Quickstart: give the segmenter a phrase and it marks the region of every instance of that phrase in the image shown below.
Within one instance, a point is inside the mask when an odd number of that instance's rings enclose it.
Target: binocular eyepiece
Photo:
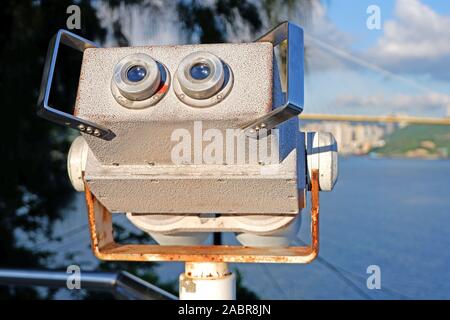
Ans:
[[[253,43],[99,48],[89,41],[65,31],[60,31],[51,43],[39,99],[38,114],[50,120],[80,130],[81,134],[73,143],[68,158],[69,177],[77,191],[85,191],[91,218],[101,233],[91,236],[112,240],[103,234],[112,230],[105,226],[108,214],[123,213],[135,225],[149,234],[162,245],[182,246],[201,244],[210,232],[233,232],[240,243],[250,247],[287,247],[300,229],[301,212],[305,205],[306,193],[311,187],[311,172],[315,172],[316,181],[324,191],[332,189],[337,177],[337,148],[335,139],[329,134],[307,134],[300,132],[298,115],[303,109],[303,33],[301,28],[290,23],[283,23]],[[57,52],[60,42],[84,52],[74,114],[66,114],[48,104]],[[274,47],[287,40],[286,85],[283,91]],[[315,255],[302,250],[304,262]]]
[[[189,54],[180,61],[174,76],[174,92],[181,102],[193,107],[209,107],[222,101],[232,89],[233,77],[231,68],[217,56],[207,51],[197,51]],[[150,55],[142,53],[134,53],[124,57],[114,66],[114,75],[111,82],[111,90],[117,102],[122,106],[133,109],[142,109],[154,105],[162,99],[169,89],[171,76],[167,67],[162,63],[153,59]]]

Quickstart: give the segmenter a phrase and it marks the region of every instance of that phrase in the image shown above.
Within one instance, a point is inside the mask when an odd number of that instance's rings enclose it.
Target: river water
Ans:
[[[339,180],[333,192],[321,194],[321,218],[320,225],[321,237],[320,259],[308,265],[234,264],[231,268],[240,270],[243,277],[243,283],[264,299],[450,299],[450,160],[376,159],[362,157],[340,158],[339,169]],[[58,260],[69,264],[75,261],[85,269],[94,269],[96,262],[88,248],[89,238],[86,223],[85,205],[81,196],[75,202],[75,207],[58,226],[58,234],[65,234],[65,240],[58,244],[45,244],[50,248],[66,253],[74,252],[74,257],[66,258],[60,253]],[[160,263],[156,270],[163,280],[175,280],[183,269],[182,263]],[[368,277],[367,268],[372,265],[379,266],[381,273],[381,289],[368,289],[366,283]],[[309,237],[309,218],[304,214],[300,238],[306,241]],[[225,242],[234,243],[232,235],[225,235]]]

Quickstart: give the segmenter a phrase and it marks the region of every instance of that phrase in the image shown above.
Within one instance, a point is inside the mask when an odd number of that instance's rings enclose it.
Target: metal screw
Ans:
[[[86,131],[88,134],[92,134],[93,133],[93,129],[91,127],[87,127],[86,130]]]
[[[81,123],[78,127],[78,128],[80,131],[84,131],[85,130],[85,126],[82,124]]]
[[[99,137],[101,134],[101,132],[97,129],[95,129],[94,132],[94,136]]]
[[[265,123],[261,123],[260,126],[261,128],[265,128],[266,126],[266,124]]]

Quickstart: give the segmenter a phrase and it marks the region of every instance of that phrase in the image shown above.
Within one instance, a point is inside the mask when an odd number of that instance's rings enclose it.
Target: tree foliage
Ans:
[[[3,44],[0,50],[0,58],[2,62],[0,77],[0,94],[2,98],[2,123],[0,130],[2,141],[0,145],[0,166],[2,170],[0,184],[0,267],[25,267],[29,268],[45,266],[48,253],[29,250],[26,243],[16,236],[19,229],[28,236],[26,241],[32,241],[39,235],[51,236],[52,222],[61,217],[62,210],[71,200],[73,193],[66,172],[65,157],[69,143],[66,129],[56,126],[37,118],[35,109],[42,72],[44,59],[50,37],[65,25],[67,17],[65,13],[71,1],[21,1],[3,0],[0,12],[1,33],[0,38]],[[88,38],[101,38],[104,33],[90,3],[82,0],[79,4],[83,12],[83,28],[80,33]],[[0,298],[11,294],[21,297],[36,297],[36,291],[29,289],[0,287]],[[69,98],[72,94],[60,79],[55,79],[55,84],[62,95]]]
[[[66,171],[66,156],[71,138],[68,129],[52,124],[37,117],[35,112],[45,56],[49,41],[58,29],[65,28],[68,16],[65,11],[69,5],[76,4],[81,8],[82,18],[82,29],[75,32],[85,38],[103,42],[108,31],[103,28],[96,13],[95,2],[84,0],[75,1],[59,0],[27,0],[21,1],[3,0],[0,12],[0,38],[2,45],[0,49],[1,68],[0,77],[0,95],[2,99],[2,123],[0,130],[2,141],[0,145],[0,180],[0,267],[15,267],[38,268],[47,266],[47,259],[52,252],[30,250],[30,246],[39,237],[51,238],[54,221],[61,218],[65,209],[72,200],[73,194]],[[180,20],[188,34],[198,34],[200,42],[207,43],[225,41],[228,29],[238,20],[246,25],[253,32],[259,32],[264,22],[253,0],[214,0],[207,6],[200,1],[178,0],[176,6]],[[58,105],[70,105],[74,101],[76,89],[78,66],[75,60],[70,58],[58,62],[62,71],[53,79]],[[10,288],[0,287],[0,298],[12,296],[34,298],[38,297],[37,291],[29,288]],[[113,34],[118,44],[127,45],[127,40],[122,32],[120,20],[113,25]],[[126,5],[152,5],[153,1],[126,1]],[[113,8],[125,5],[125,1],[102,1]],[[27,237],[18,237],[20,232]]]

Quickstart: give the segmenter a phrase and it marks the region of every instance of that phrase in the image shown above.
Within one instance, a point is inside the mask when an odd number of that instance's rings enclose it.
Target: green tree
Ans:
[[[0,144],[0,165],[2,169],[0,185],[0,267],[44,267],[50,253],[29,250],[27,245],[19,240],[16,233],[20,230],[27,235],[26,241],[32,243],[38,235],[52,236],[52,223],[61,216],[61,212],[71,200],[73,193],[66,174],[65,157],[69,143],[66,129],[51,124],[36,117],[35,108],[45,55],[50,37],[65,24],[67,17],[65,13],[70,1],[20,1],[4,0],[0,12],[1,33],[0,38],[3,44],[0,50],[0,59],[3,61],[0,74],[0,90],[3,108],[2,116],[4,120],[0,130],[0,134],[3,138]],[[85,37],[101,39],[105,31],[101,27],[94,10],[88,1],[81,1],[79,5],[83,12],[83,28],[80,33]],[[14,296],[33,298],[37,297],[36,291],[29,288],[10,288],[0,287],[0,297]],[[56,79],[56,84],[62,96],[70,97],[71,93],[60,79]]]
[[[44,268],[52,252],[31,250],[30,246],[43,236],[51,240],[53,223],[62,217],[64,211],[73,198],[73,192],[66,174],[66,154],[72,137],[67,129],[37,118],[35,109],[45,56],[50,38],[60,29],[65,28],[67,16],[66,8],[74,2],[63,0],[34,0],[22,1],[4,0],[0,11],[1,41],[0,57],[2,62],[0,77],[0,92],[2,99],[2,115],[3,121],[0,130],[2,141],[0,145],[0,165],[2,169],[0,184],[0,267]],[[179,16],[185,28],[200,33],[201,42],[221,42],[226,34],[226,24],[232,23],[238,16],[256,32],[261,26],[261,20],[255,6],[249,1],[216,0],[212,6],[207,7],[196,1],[185,1],[179,0],[177,5]],[[60,69],[65,71],[54,79],[54,84],[58,105],[70,105],[74,100],[75,91],[72,85],[77,83],[77,64],[70,58],[62,62]],[[93,1],[81,0],[75,2],[82,10],[82,29],[76,32],[86,38],[101,42],[105,39],[107,31],[101,26]],[[35,289],[16,287],[12,288],[0,287],[0,297],[37,298],[38,294]],[[113,34],[119,44],[127,44],[127,40],[121,31],[120,22],[115,22]],[[122,4],[122,1],[102,1],[114,8]],[[153,1],[128,1],[126,5],[139,4],[148,4]],[[25,240],[17,236],[18,231],[25,235]]]

